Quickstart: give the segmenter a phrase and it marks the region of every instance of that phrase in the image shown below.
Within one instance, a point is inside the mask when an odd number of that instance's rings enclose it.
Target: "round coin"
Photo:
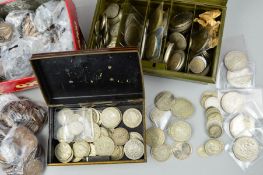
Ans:
[[[129,135],[130,135],[130,139],[137,139],[141,141],[142,142],[144,142],[144,138],[143,137],[140,133],[136,132],[130,132]]]
[[[165,52],[164,61],[164,63],[167,63],[171,55],[172,51],[173,51],[174,43],[169,43]]]
[[[88,143],[85,141],[81,141],[79,142],[75,142],[73,145],[73,152],[75,157],[80,158],[86,157],[89,156],[90,152],[90,147],[89,143]]]
[[[175,97],[174,96],[171,92],[167,91],[163,91],[158,94],[157,95],[154,100],[155,106],[159,109],[165,111],[167,111],[171,109],[171,106],[173,101]]]
[[[230,113],[232,113],[237,112],[241,110],[245,102],[245,99],[243,95],[237,92],[231,91],[233,92],[228,92],[224,94],[221,100],[221,106],[225,112]]]
[[[222,135],[223,131],[222,127],[217,125],[213,125],[209,127],[208,130],[208,134],[210,138],[214,138],[214,139],[218,138]]]
[[[232,51],[228,53],[225,57],[224,61],[225,65],[229,71],[233,71],[232,72],[240,70],[245,68],[248,64],[248,58],[246,54],[240,51]]]
[[[205,58],[201,56],[196,56],[190,61],[189,65],[189,69],[192,70],[190,71],[196,74],[202,73],[205,69],[207,66],[207,62]]]
[[[176,50],[178,51],[174,51],[172,54],[172,55],[169,59],[167,65],[167,69],[169,70],[176,71],[180,71],[182,68],[184,64],[186,56],[184,51],[180,50]]]
[[[207,141],[204,146],[205,150],[205,152],[209,155],[217,155],[221,153],[222,153],[222,152],[224,149],[224,143],[222,141],[215,139],[211,139]]]
[[[123,158],[124,154],[124,150],[123,146],[115,146],[115,148],[111,156],[111,160],[119,160]]]
[[[237,71],[233,72],[229,71],[227,71],[227,80],[230,85],[237,88],[248,88],[252,86],[253,75],[252,71],[248,68],[244,68],[244,69]]]
[[[111,156],[115,148],[115,146],[113,140],[111,138],[103,136],[101,136],[101,137],[94,141],[94,145],[96,150],[96,155],[101,156]]]
[[[171,150],[169,146],[165,144],[161,145],[157,147],[152,148],[151,150],[151,154],[154,159],[161,162],[167,161],[170,158],[171,154]]]
[[[172,147],[172,151],[175,157],[176,158],[180,160],[184,160],[188,158],[191,154],[192,153],[192,149],[191,145],[185,142],[177,142],[179,143],[175,143],[170,147]]]
[[[164,111],[157,109],[159,108],[154,107],[152,111],[151,111],[149,116],[151,121],[153,122],[155,126],[163,130],[165,129],[169,121],[172,114],[171,115],[171,111]]]
[[[118,126],[120,123],[122,119],[121,113],[117,108],[111,107],[107,107],[109,108],[104,109],[101,114],[101,119],[102,125],[106,127],[107,128],[112,129]]]
[[[162,145],[165,141],[165,135],[163,131],[161,129],[152,127],[148,129],[147,128],[146,135],[146,142],[149,146],[154,147],[156,147]]]
[[[256,122],[254,118],[242,114],[238,114],[230,121],[229,128],[231,135],[235,138],[243,136],[250,136],[252,135],[250,131],[254,129],[255,129]]]
[[[117,128],[115,129],[114,129],[111,135],[111,137],[113,140],[115,144],[116,145],[120,146],[125,144],[129,139],[129,135],[128,131],[124,128]]]
[[[183,98],[176,98],[173,102],[172,104],[171,111],[174,116],[177,117],[184,119],[188,118],[193,115],[194,111],[194,107],[192,103],[188,100]]]
[[[63,142],[70,143],[74,140],[74,135],[70,133],[67,127],[63,126],[64,127],[61,127],[57,130],[56,137],[59,142]]]
[[[212,107],[208,107],[210,108],[207,108],[205,113],[206,117],[210,116],[211,114],[216,113],[220,114],[220,112],[218,108]]]
[[[174,43],[174,49],[177,50],[185,50],[187,46],[187,42],[185,38],[181,33],[175,32],[173,33],[169,36],[169,42]]]
[[[218,97],[217,92],[215,91],[206,91],[202,93],[201,100],[201,106],[204,107],[205,102],[207,98],[212,97]]]
[[[241,161],[247,162],[251,162],[257,159],[259,155],[259,144],[257,140],[251,137],[241,137],[237,139],[236,139],[233,146],[233,152],[236,158],[240,160]]]
[[[73,157],[73,152],[69,144],[68,144],[64,142],[60,143],[55,147],[55,155],[58,160],[59,161],[63,163],[66,163],[71,161],[71,159],[69,158]]]
[[[137,109],[133,108],[129,108],[131,109],[126,110],[123,115],[123,122],[127,127],[131,128],[135,128],[139,126],[142,122],[142,116],[141,112]]]
[[[218,98],[216,97],[208,97],[205,102],[204,105],[205,109],[208,109],[210,107],[214,107],[218,109],[220,108],[220,102]]]
[[[115,3],[111,3],[106,9],[104,13],[106,14],[107,18],[111,18],[110,19],[117,17],[117,15],[118,15],[120,10],[120,6],[119,5]]]
[[[198,147],[197,152],[200,157],[204,158],[208,157],[208,156],[205,150],[204,145],[202,145]]]
[[[192,129],[190,124],[186,122],[182,121],[178,121],[176,122],[175,122],[169,125],[168,130],[168,135],[176,141],[180,142],[184,142],[189,140],[191,137],[192,133]]]
[[[147,38],[146,44],[145,55],[148,60],[155,59],[153,58],[157,55],[156,54],[158,47],[158,40],[155,34],[150,34]]]
[[[133,160],[137,160],[141,158],[144,154],[144,144],[140,141],[136,139],[131,139],[125,144],[124,148],[124,152],[127,158]]]

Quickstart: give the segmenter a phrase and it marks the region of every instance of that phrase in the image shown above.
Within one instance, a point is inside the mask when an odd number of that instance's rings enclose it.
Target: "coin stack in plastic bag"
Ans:
[[[150,113],[149,116],[153,124],[153,126],[147,129],[146,134],[146,143],[151,147],[151,151],[152,157],[156,160],[161,162],[166,161],[170,158],[172,153],[176,159],[182,160],[186,159],[190,156],[192,152],[192,146],[188,143],[192,135],[192,129],[191,125],[187,122],[185,120],[192,116],[195,110],[193,104],[185,98],[176,98],[172,93],[167,91],[163,91],[158,94],[155,98],[154,102],[155,106]],[[172,143],[168,143],[170,138]]]

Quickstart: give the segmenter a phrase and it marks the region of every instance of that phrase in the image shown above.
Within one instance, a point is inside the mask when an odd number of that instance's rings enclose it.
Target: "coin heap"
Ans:
[[[227,73],[226,77],[227,81],[232,87],[237,88],[248,88],[252,86],[253,84],[253,73],[250,67],[249,68],[249,63],[248,58],[246,54],[240,51],[232,51],[227,54],[226,55],[224,59],[225,66],[227,69]]]
[[[166,36],[168,28],[168,12],[164,11],[164,3],[162,2],[155,10],[151,16],[149,20],[149,25],[147,35],[147,39],[145,47],[145,59],[153,61],[158,61],[161,55],[162,47],[163,37]]]
[[[202,94],[201,101],[201,106],[205,109],[206,123],[206,127],[207,133],[210,139],[203,145],[200,146],[197,151],[200,156],[203,157],[211,156],[220,154],[224,149],[224,143],[218,139],[223,135],[223,124],[224,120],[222,115],[220,111],[220,100],[219,100],[217,92],[213,91],[206,91]]]
[[[187,33],[190,29],[192,25],[193,19],[193,13],[191,12],[182,12],[172,17],[169,28],[170,33],[169,38],[169,42],[168,42],[164,57],[164,62],[168,64],[167,65],[168,70],[179,71],[182,69],[186,60],[187,53],[184,52],[187,48],[187,41],[186,37],[188,33]]]
[[[186,159],[191,155],[192,151],[192,147],[188,142],[192,135],[192,129],[191,125],[184,120],[192,116],[194,112],[194,107],[192,103],[186,99],[182,98],[175,98],[171,92],[167,91],[162,91],[156,96],[154,101],[155,107],[150,113],[150,118],[154,125],[154,126],[147,129],[146,134],[146,142],[151,148],[151,153],[153,158],[158,161],[162,162],[168,160],[172,154],[173,154],[176,159],[182,160]],[[168,138],[166,135],[173,140],[173,144],[166,144]],[[176,118],[171,123],[170,116],[174,116]]]
[[[208,52],[209,49],[215,48],[218,44],[219,40],[218,37],[218,33],[220,25],[220,21],[216,21],[217,18],[221,16],[221,11],[219,10],[210,10],[212,11],[207,11],[201,14],[199,14],[199,18],[194,19],[194,22],[196,22],[199,24],[198,29],[194,28],[190,41],[190,60],[188,68],[190,72],[195,74],[206,75],[208,74],[210,69],[210,65],[212,61]]]
[[[122,160],[124,159],[137,160],[142,158],[144,154],[144,140],[142,134],[136,132],[141,125],[143,120],[141,112],[137,109],[133,108],[126,109],[123,114],[117,107],[108,107],[100,111],[94,108],[84,108],[84,107],[77,110],[73,110],[68,108],[64,108],[57,113],[58,124],[63,125],[56,131],[57,139],[60,143],[55,147],[55,155],[58,161],[64,163],[73,162],[98,161]]]
[[[117,41],[120,28],[121,20],[123,16],[123,11],[120,5],[116,3],[113,3],[109,4],[103,13],[100,17],[96,22],[94,30],[95,38],[95,48],[105,48],[105,47],[109,48],[113,48],[117,46]]]

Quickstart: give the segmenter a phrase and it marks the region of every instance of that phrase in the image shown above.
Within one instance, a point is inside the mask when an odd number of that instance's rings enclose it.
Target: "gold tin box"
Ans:
[[[31,62],[43,95],[46,102],[49,108],[49,136],[47,158],[47,164],[50,166],[87,165],[92,164],[109,164],[132,163],[141,163],[146,162],[147,158],[146,152],[145,133],[145,99],[141,65],[137,50],[131,49],[107,49],[96,51],[92,50],[42,54],[34,55]],[[75,163],[71,162],[67,163],[60,163],[55,155],[55,146],[59,143],[55,138],[55,122],[56,118],[55,111],[65,108],[70,108],[91,107],[100,110],[109,107],[117,107],[122,113],[129,108],[136,108],[142,113],[142,121],[139,126],[133,129],[126,127],[122,121],[117,127],[124,127],[130,132],[139,132],[144,138],[144,154],[139,160],[130,160],[125,156],[120,160],[113,160],[104,157],[93,157],[95,161],[82,161]]]
[[[205,83],[215,83],[216,79],[222,39],[226,12],[226,8],[227,0],[166,0],[162,1],[156,0],[98,0],[89,36],[88,47],[93,49],[98,48],[109,48],[116,47],[120,48],[131,47],[138,47],[143,68],[145,74],[156,76],[194,81]],[[170,37],[174,32],[178,32],[183,35],[186,42],[183,49],[184,54],[180,56],[181,52],[177,52],[178,48],[173,45],[171,53],[167,51],[171,41]],[[175,45],[178,45],[178,35],[175,39]],[[203,58],[200,57],[193,61],[195,56],[202,56]],[[186,30],[181,30],[187,25]],[[153,49],[155,45],[159,49]],[[178,24],[178,21],[185,23]],[[205,35],[207,40],[203,39]]]

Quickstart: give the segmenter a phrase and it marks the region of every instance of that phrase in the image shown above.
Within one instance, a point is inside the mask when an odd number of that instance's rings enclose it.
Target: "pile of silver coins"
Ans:
[[[112,3],[107,6],[107,7],[100,18],[96,22],[94,30],[95,38],[95,48],[113,48],[117,46],[117,42],[118,36],[120,29],[121,22],[123,15],[123,11],[120,5],[116,3]]]
[[[220,111],[220,101],[218,97],[218,95],[216,91],[206,91],[202,94],[201,101],[201,106],[205,109],[206,127],[207,133],[210,139],[203,145],[201,145],[198,149],[198,154],[202,157],[212,156],[217,155],[223,152],[225,147],[224,143],[220,140],[218,139],[222,136],[223,132],[223,125],[224,119]]]
[[[161,162],[166,161],[170,158],[172,153],[176,159],[183,160],[187,159],[192,153],[192,146],[188,143],[192,136],[192,129],[191,125],[187,122],[185,120],[192,116],[194,112],[194,107],[192,103],[186,99],[182,98],[175,98],[173,94],[167,91],[163,91],[158,94],[155,98],[154,102],[155,106],[151,112],[149,116],[154,126],[147,129],[146,134],[146,142],[151,148],[151,154],[154,159]],[[170,138],[172,143],[168,143]]]
[[[170,32],[169,39],[165,53],[164,58],[164,62],[168,64],[167,65],[168,70],[179,71],[184,67],[184,63],[186,62],[187,53],[185,51],[187,48],[188,44],[187,40],[185,36],[187,33],[191,28],[193,20],[193,16],[194,16],[192,12],[182,12],[172,17],[169,27]]]
[[[166,11],[164,11],[164,3],[162,2],[154,11],[149,20],[149,23],[147,35],[147,39],[145,45],[145,59],[153,61],[158,61],[161,55],[163,40],[163,38],[167,35],[168,27],[168,12]]]
[[[56,115],[58,128],[55,134],[57,139],[60,143],[56,145],[55,151],[55,155],[58,161],[63,163],[74,162],[81,162],[104,161],[125,160],[123,159],[138,160],[143,157],[145,148],[144,145],[144,139],[141,133],[137,132],[142,130],[137,128],[142,126],[143,119],[142,114],[138,109],[132,108],[127,109],[123,114],[117,107],[108,107],[100,111],[94,108],[82,108],[75,110],[65,108],[59,111]]]

